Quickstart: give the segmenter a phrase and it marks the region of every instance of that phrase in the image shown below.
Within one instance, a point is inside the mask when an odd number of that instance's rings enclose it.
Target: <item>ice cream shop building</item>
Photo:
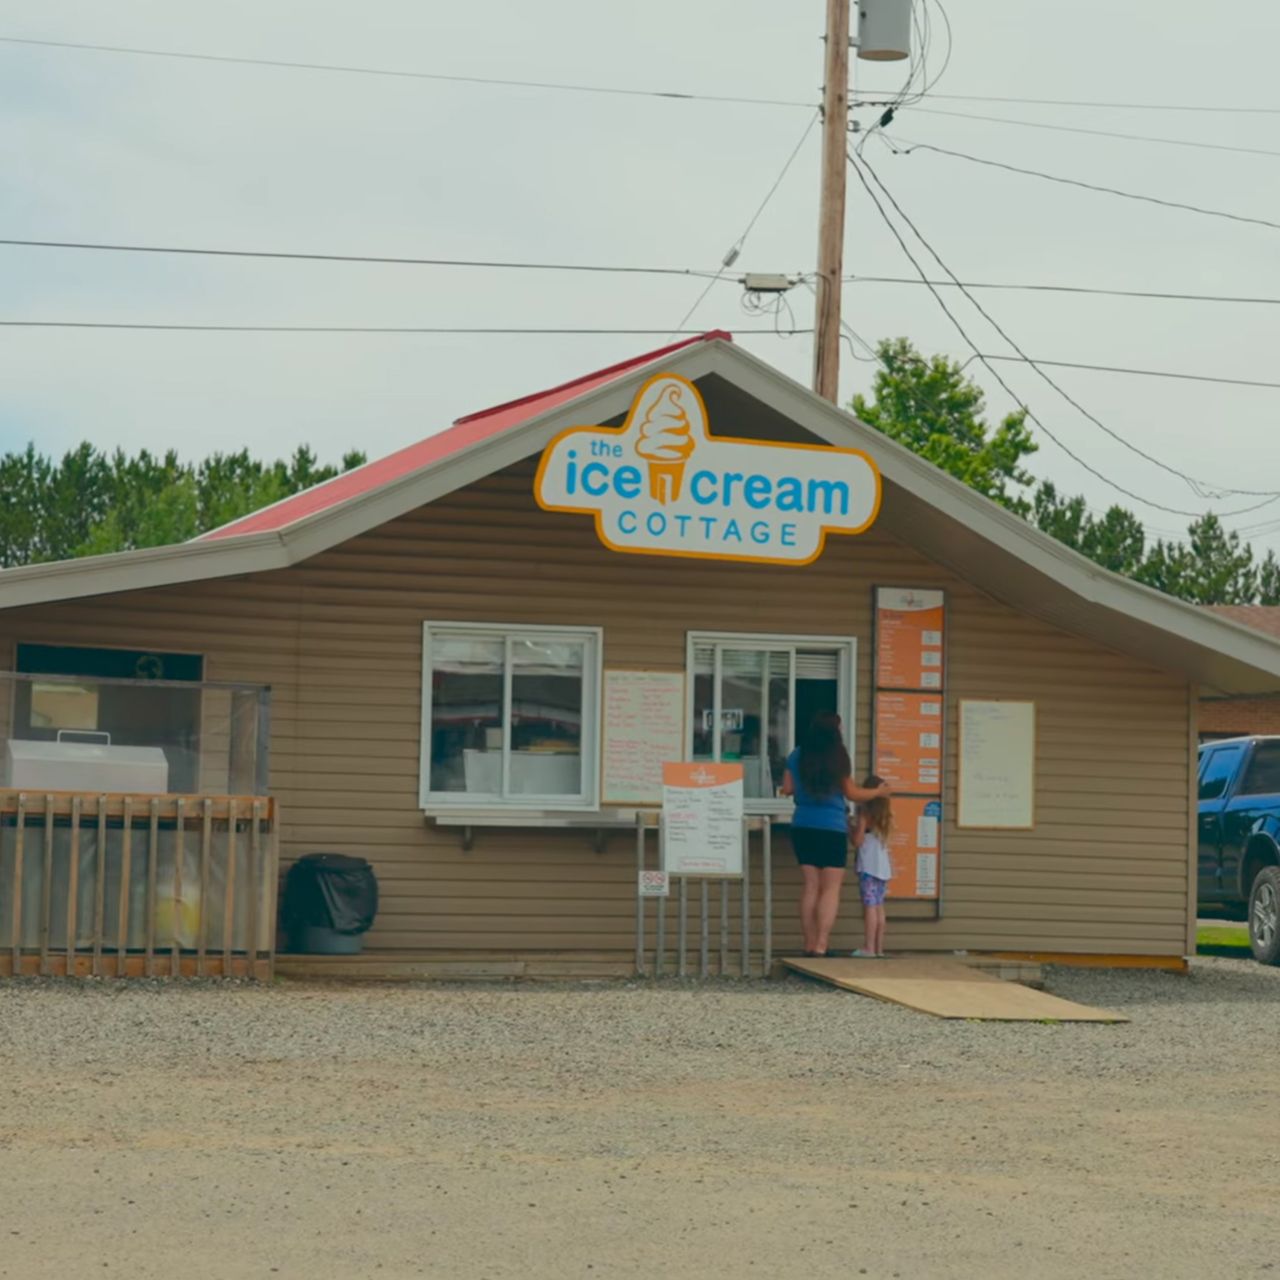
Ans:
[[[5,776],[0,788],[0,972],[265,972],[274,960],[279,872],[313,851],[357,855],[373,866],[381,902],[359,958],[314,960],[373,972],[622,973],[677,946],[677,899],[642,900],[640,867],[656,869],[664,765],[735,765],[744,808],[745,872],[711,884],[711,953],[739,973],[744,922],[751,970],[797,946],[798,872],[789,851],[782,763],[812,715],[834,710],[847,725],[855,772],[886,775],[896,790],[890,913],[893,948],[1115,958],[1174,964],[1195,947],[1197,709],[1201,696],[1280,692],[1280,642],[1104,572],[743,351],[715,332],[464,419],[411,446],[187,544],[0,572]],[[856,946],[861,925],[851,903],[836,942]],[[694,914],[706,880],[683,882]]]

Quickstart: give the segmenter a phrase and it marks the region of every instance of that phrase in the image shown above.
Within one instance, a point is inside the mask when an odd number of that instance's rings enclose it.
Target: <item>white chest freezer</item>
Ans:
[[[167,759],[161,748],[121,746],[91,742],[11,740],[7,742],[4,760],[4,786],[8,789],[138,794],[164,794],[168,792],[169,772]]]

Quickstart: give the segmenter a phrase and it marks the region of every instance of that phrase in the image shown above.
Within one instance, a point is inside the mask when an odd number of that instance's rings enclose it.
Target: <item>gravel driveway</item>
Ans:
[[[0,1276],[23,1280],[120,1274],[133,1280],[247,1277],[723,1277],[1175,1277],[1280,1275],[1280,972],[1229,959],[1197,962],[1191,975],[1053,971],[1050,991],[1128,1012],[1128,1026],[951,1024],[795,979],[764,985],[253,987],[0,984]]]

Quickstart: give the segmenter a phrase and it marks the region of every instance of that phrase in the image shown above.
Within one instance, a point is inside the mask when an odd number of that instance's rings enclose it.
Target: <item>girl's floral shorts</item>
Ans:
[[[864,906],[882,906],[885,901],[887,885],[887,881],[865,873],[859,873],[859,880],[862,902]]]

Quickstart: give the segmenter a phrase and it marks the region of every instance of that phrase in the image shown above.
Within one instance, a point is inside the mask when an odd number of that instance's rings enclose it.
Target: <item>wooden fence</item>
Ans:
[[[274,968],[276,890],[278,871],[278,813],[272,798],[245,796],[160,796],[0,791],[0,976],[31,975],[127,977],[232,976],[269,980]]]

